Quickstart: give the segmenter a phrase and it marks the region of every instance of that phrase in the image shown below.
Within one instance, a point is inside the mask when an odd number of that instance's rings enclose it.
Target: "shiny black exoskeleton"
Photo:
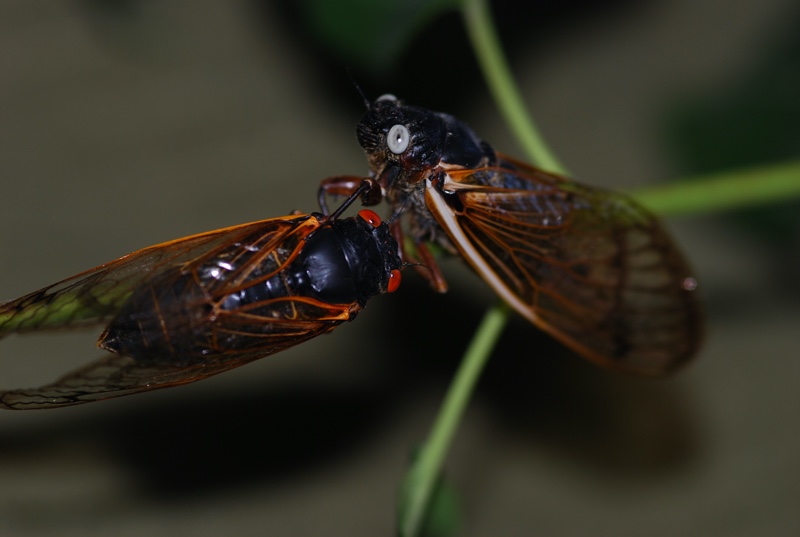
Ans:
[[[157,280],[136,289],[107,328],[99,344],[102,348],[135,358],[142,363],[158,363],[168,356],[174,361],[191,363],[220,352],[242,351],[262,345],[265,337],[285,337],[287,324],[297,324],[307,320],[317,323],[320,310],[330,305],[337,311],[350,309],[352,318],[374,295],[392,291],[398,284],[401,264],[397,243],[390,234],[389,227],[370,211],[361,211],[375,216],[371,222],[363,216],[323,220],[322,214],[305,217],[321,221],[303,240],[289,234],[247,277],[243,283],[233,284],[239,276],[238,268],[252,263],[252,257],[261,253],[245,243],[234,244],[220,252],[197,273],[163,273],[163,284]],[[225,325],[228,313],[274,320],[245,326],[240,324],[225,329],[224,342],[212,327]],[[215,289],[237,287],[237,291],[219,296]],[[296,247],[300,250],[292,261],[288,257]]]
[[[329,225],[320,227],[306,241],[299,255],[285,270],[264,282],[228,296],[222,308],[230,309],[275,298],[289,296],[304,296],[317,299],[330,304],[346,304],[355,302],[363,307],[370,298],[386,290],[392,271],[400,269],[401,263],[396,242],[385,225],[374,226],[361,217],[333,220]]]

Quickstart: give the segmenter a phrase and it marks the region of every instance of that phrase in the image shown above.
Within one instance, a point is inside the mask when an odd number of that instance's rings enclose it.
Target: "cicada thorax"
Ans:
[[[332,328],[354,316],[372,296],[386,291],[400,264],[396,246],[386,225],[373,225],[359,217],[322,222],[314,215],[286,221],[281,231],[270,235],[267,244],[263,232],[247,237],[183,266],[161,274],[135,289],[101,337],[99,344],[102,348],[132,357],[143,363],[190,363],[212,359],[218,353],[227,357],[265,347],[267,342],[277,350]]]

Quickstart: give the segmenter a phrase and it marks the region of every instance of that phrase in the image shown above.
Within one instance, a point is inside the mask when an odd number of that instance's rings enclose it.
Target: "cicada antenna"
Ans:
[[[348,67],[347,72],[348,76],[352,84],[358,93],[362,98],[366,108],[368,111],[371,107],[371,101],[370,101],[361,87],[355,79],[352,73]]]
[[[416,262],[403,262],[400,268],[404,269],[408,267],[412,267],[416,270],[420,270],[424,269],[431,273],[431,275],[435,275],[435,271],[429,266],[418,261]]]

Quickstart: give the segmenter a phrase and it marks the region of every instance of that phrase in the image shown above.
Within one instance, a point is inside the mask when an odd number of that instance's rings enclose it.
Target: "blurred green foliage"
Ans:
[[[788,24],[783,34],[773,34],[775,40],[739,79],[714,88],[706,94],[689,97],[668,109],[667,140],[679,173],[692,175],[784,161],[800,157],[800,35],[795,24]],[[748,227],[774,240],[800,240],[800,202],[795,200],[787,203],[737,212],[736,218]]]
[[[444,12],[457,9],[461,5],[461,0],[341,0],[334,2],[323,0],[302,0],[298,6],[311,32],[336,55],[347,61],[377,73],[386,72],[392,68],[416,34]]]

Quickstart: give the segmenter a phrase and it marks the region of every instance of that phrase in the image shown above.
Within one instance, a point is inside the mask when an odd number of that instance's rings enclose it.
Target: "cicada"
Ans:
[[[96,345],[112,353],[44,387],[0,392],[0,408],[27,409],[66,406],[193,382],[231,369],[288,348],[324,333],[355,317],[373,295],[394,291],[399,284],[401,263],[397,244],[386,225],[372,210],[364,209],[353,217],[324,216],[320,213],[279,217],[208,232],[145,248],[20,298],[0,304],[0,336],[44,330],[106,325]]]
[[[663,374],[687,362],[697,350],[702,338],[702,321],[696,293],[696,281],[683,255],[658,219],[626,195],[586,185],[524,164],[497,152],[464,123],[450,115],[404,104],[391,94],[367,103],[368,111],[358,125],[357,136],[368,157],[371,187],[361,197],[367,206],[386,200],[394,212],[406,216],[392,222],[392,232],[401,246],[403,259],[425,269],[419,272],[441,293],[448,287],[427,246],[430,242],[453,254],[459,254],[516,312],[584,357],[604,366],[645,375]],[[362,182],[361,177],[332,177],[321,184],[319,199],[324,210],[328,195],[350,195]],[[414,257],[403,247],[405,234],[414,242]]]

